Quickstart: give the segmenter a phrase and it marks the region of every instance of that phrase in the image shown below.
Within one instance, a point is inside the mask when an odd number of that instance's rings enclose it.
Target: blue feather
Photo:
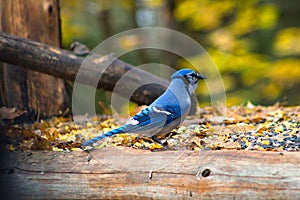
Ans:
[[[82,145],[83,146],[90,146],[95,143],[101,140],[102,139],[107,138],[105,137],[110,137],[117,134],[124,133],[123,129],[122,128],[121,126],[120,128],[114,129],[99,136],[89,140],[85,141]]]

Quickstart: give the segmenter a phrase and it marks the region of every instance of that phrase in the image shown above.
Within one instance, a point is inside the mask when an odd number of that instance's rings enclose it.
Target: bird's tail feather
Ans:
[[[95,143],[107,137],[109,137],[120,133],[124,133],[123,129],[122,128],[122,127],[118,128],[117,128],[103,134],[99,136],[88,140],[83,143],[82,146],[90,146]]]

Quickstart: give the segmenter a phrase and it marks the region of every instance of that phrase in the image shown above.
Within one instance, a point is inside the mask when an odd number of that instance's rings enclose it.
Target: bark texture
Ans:
[[[14,107],[27,110],[27,114],[31,113],[39,113],[46,116],[56,114],[61,110],[64,111],[67,106],[67,98],[64,81],[58,78],[27,69],[22,67],[22,63],[18,63],[18,65],[12,65],[4,64],[1,76],[3,76],[3,80],[1,83],[1,94],[2,104],[10,107]],[[12,0],[0,0],[0,30],[6,32],[17,35],[21,37],[45,43],[56,47],[60,47],[60,27],[59,6],[57,0],[50,0],[40,1],[30,0],[26,1]],[[18,56],[22,56],[22,54],[18,54]]]

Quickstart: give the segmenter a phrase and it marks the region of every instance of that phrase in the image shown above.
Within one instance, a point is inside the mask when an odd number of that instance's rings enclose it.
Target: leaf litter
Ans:
[[[150,150],[154,151],[163,149],[172,150],[234,150],[267,151],[300,151],[300,106],[290,107],[283,107],[278,104],[266,107],[262,106],[254,106],[250,102],[246,105],[227,108],[226,116],[220,114],[219,110],[225,108],[218,108],[208,107],[200,108],[196,116],[188,116],[181,126],[171,132],[163,137],[158,137],[162,142],[163,145],[155,142],[150,138],[140,136],[137,134],[120,134],[103,139],[95,144],[95,148],[104,148],[112,146],[124,146],[132,148]],[[86,116],[81,116],[80,123],[76,125],[71,117],[54,117],[49,120],[44,120],[31,124],[18,124],[10,125],[4,128],[4,132],[7,137],[7,143],[6,148],[13,151],[17,149],[28,150],[78,151],[83,141],[100,135],[117,127],[125,122],[126,118],[113,119],[110,115],[92,117]]]

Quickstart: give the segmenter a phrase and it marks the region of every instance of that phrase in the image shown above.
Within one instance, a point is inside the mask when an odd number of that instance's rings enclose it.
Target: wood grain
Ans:
[[[171,151],[153,152],[120,147],[116,147],[93,151],[89,154],[84,152],[74,152],[68,153],[44,151],[20,152],[9,152],[8,161],[2,168],[1,178],[5,178],[13,190],[12,191],[18,198],[35,199],[111,199],[231,199],[300,199],[300,172],[299,167],[300,153],[286,152],[282,153],[274,152],[223,151],[205,151],[201,152],[183,151]],[[87,156],[92,157],[88,163]]]

